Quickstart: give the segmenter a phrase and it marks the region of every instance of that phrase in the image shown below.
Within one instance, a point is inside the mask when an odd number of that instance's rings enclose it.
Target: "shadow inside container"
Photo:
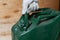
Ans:
[[[58,39],[59,40],[60,40],[60,34],[59,32]]]

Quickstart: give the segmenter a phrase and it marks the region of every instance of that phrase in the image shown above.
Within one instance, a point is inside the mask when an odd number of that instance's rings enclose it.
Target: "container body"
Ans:
[[[38,12],[34,13],[31,15],[27,14],[27,12],[24,16],[23,14],[22,16],[18,22],[12,27],[12,40],[58,40],[59,35],[60,31],[60,12],[58,11],[53,10],[51,9],[43,8],[39,10],[43,12]]]

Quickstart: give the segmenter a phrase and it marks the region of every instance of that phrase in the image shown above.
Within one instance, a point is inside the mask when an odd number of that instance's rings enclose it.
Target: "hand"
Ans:
[[[32,11],[38,10],[39,6],[38,4],[38,0],[23,0],[23,5],[22,14],[25,14],[26,12],[29,13]]]

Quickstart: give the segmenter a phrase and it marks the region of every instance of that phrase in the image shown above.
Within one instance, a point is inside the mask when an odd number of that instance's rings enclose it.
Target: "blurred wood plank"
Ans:
[[[0,40],[11,40],[11,27],[14,25],[10,24],[0,24]]]
[[[51,8],[57,10],[59,9],[59,0],[39,0],[40,7],[46,7]]]
[[[18,21],[21,15],[22,3],[22,1],[20,0],[0,0],[0,40],[11,40],[11,29],[14,24]]]

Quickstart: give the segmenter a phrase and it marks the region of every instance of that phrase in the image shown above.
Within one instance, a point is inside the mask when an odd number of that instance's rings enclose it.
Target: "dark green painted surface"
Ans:
[[[24,16],[23,14],[22,16],[18,22],[12,27],[12,40],[58,40],[58,38],[60,31],[60,12],[58,11],[56,11],[52,9],[46,8],[42,8],[38,10],[41,10],[41,12],[34,13],[31,15],[27,14],[27,12]]]

